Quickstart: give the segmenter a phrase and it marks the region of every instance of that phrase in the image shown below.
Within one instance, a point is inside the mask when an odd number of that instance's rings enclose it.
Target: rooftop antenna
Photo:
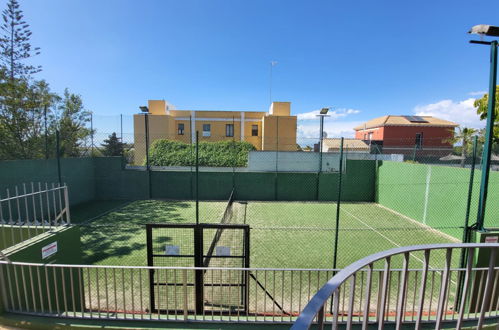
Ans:
[[[270,78],[269,95],[269,100],[271,106],[272,104],[272,87],[273,71],[273,67],[279,62],[272,60],[270,63]]]

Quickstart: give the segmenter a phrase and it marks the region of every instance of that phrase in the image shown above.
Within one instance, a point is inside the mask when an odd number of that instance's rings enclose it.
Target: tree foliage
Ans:
[[[113,132],[107,139],[103,141],[104,143],[100,145],[103,147],[102,154],[106,156],[119,156],[123,155],[124,149],[124,145],[117,136],[115,132]]]
[[[457,132],[454,133],[454,137],[448,141],[453,144],[457,143],[461,143],[461,148],[460,148],[462,160],[461,161],[461,167],[465,166],[466,157],[472,152],[473,145],[472,142],[473,137],[477,134],[477,130],[472,128],[462,127],[457,127]]]
[[[474,105],[477,110],[477,114],[479,115],[481,120],[487,120],[488,104],[489,97],[488,93],[481,98],[475,100]],[[499,86],[496,86],[495,114],[494,131],[494,142],[499,144]]]
[[[74,157],[82,156],[82,141],[92,133],[90,129],[86,127],[86,123],[90,122],[91,113],[85,109],[80,95],[70,93],[68,89],[65,89],[63,97],[58,107],[59,114],[57,124],[60,134],[60,152],[61,156]]]
[[[81,143],[90,134],[90,130],[84,127],[89,120],[89,112],[84,109],[81,97],[66,90],[62,98],[51,91],[48,83],[43,80],[34,80],[32,75],[40,71],[41,67],[26,63],[30,58],[39,54],[39,48],[32,47],[30,43],[31,32],[28,25],[24,20],[18,0],[8,0],[6,9],[2,13],[3,21],[0,26],[0,159],[24,159],[41,158],[55,155],[55,131],[60,129],[62,156],[78,156],[82,154]]]
[[[199,142],[199,166],[227,167],[242,167],[247,166],[249,151],[256,150],[254,146],[249,142],[233,141],[205,142]],[[150,149],[149,155],[150,165],[155,166],[195,166],[195,145],[188,144],[180,141],[176,141],[161,139],[153,142]]]
[[[32,33],[29,28],[29,24],[24,21],[23,14],[19,4],[17,0],[8,0],[7,4],[7,8],[3,10],[2,15],[3,22],[0,27],[1,32],[0,39],[0,50],[1,64],[6,70],[7,75],[10,79],[19,78],[26,78],[33,74],[41,71],[41,67],[24,63],[23,61],[39,54],[40,48],[31,46],[30,39]]]

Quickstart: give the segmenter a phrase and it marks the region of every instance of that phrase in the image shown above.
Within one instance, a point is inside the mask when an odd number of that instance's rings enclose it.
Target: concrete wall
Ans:
[[[234,181],[237,199],[250,200],[336,200],[337,196],[338,173],[306,173],[240,172],[199,172],[200,198],[207,200],[224,200],[228,198]],[[96,194],[97,199],[149,199],[148,172],[135,170],[124,170],[118,158],[95,158]],[[346,170],[343,176],[343,200],[358,201],[373,201],[375,188],[375,161],[369,160],[347,160],[346,165]],[[195,199],[195,172],[151,171],[151,190],[153,198],[182,199]]]
[[[269,151],[250,151],[248,158],[248,165],[247,170],[251,172],[272,172],[277,170],[281,172],[318,172],[321,165],[320,157],[320,153],[316,152],[311,152],[281,151],[277,152]],[[322,172],[339,172],[339,154],[335,153],[322,153]]]
[[[13,189],[14,186],[24,183],[28,184],[31,182],[54,183],[58,182],[57,162],[54,158],[47,160],[26,160],[0,161],[0,196],[5,197],[5,192],[7,188]],[[95,191],[94,162],[92,158],[64,158],[60,160],[61,164],[61,169],[62,183],[68,184],[69,197],[71,205],[78,204],[87,201],[95,199]]]

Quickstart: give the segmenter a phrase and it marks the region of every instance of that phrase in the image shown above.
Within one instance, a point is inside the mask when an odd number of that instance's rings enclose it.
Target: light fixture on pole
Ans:
[[[324,117],[329,117],[327,114],[330,109],[329,107],[324,107],[326,108],[322,108],[317,116],[320,118],[320,134],[319,151],[323,152],[322,151],[322,149],[324,134]]]
[[[483,161],[483,168],[482,172],[477,216],[476,229],[481,231],[484,230],[484,225],[485,209],[487,196],[490,166],[492,141],[493,137],[493,130],[495,118],[495,103],[496,93],[497,71],[497,61],[498,41],[471,40],[470,43],[477,44],[491,45],[490,60],[491,65],[490,68],[488,102],[485,140],[482,159]],[[483,36],[499,37],[499,27],[488,25],[474,25],[468,33]]]
[[[323,108],[322,108],[317,116],[320,118],[320,132],[319,151],[319,172],[322,172],[322,159],[324,132],[324,117],[329,117],[327,114],[330,108],[329,107],[325,107]]]
[[[147,106],[139,106],[139,108],[144,114],[144,124],[145,134],[146,164],[146,168],[148,176],[148,182],[149,198],[152,198],[151,173],[150,175],[149,149],[149,120],[148,116],[149,114],[149,110]]]

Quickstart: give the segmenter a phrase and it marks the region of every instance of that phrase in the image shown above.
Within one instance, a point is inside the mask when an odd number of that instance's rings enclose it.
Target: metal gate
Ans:
[[[147,266],[174,267],[209,267],[232,268],[249,268],[249,225],[199,224],[146,224],[147,244]],[[210,311],[214,306],[218,311],[225,308],[227,313],[231,312],[248,313],[248,274],[242,271],[225,272],[213,270],[208,271],[203,269],[187,270],[181,273],[177,271],[165,269],[158,270],[151,269],[149,273],[150,305],[153,313],[174,313],[187,310],[191,313],[199,314]],[[160,301],[167,301],[166,307],[161,308]]]

